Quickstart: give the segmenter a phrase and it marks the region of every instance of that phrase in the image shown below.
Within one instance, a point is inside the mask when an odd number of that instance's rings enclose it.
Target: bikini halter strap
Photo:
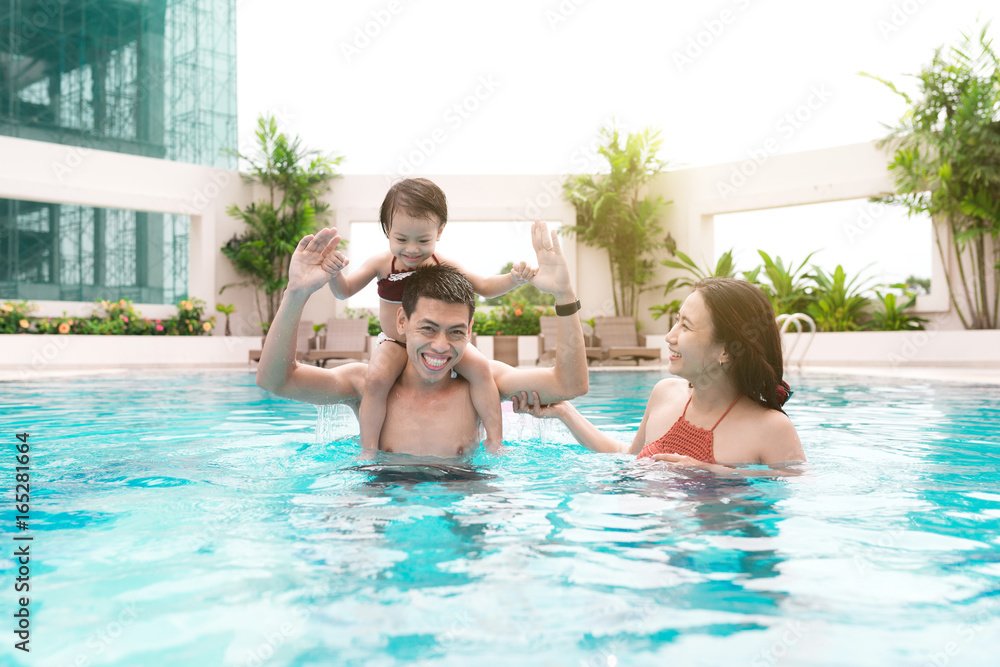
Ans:
[[[731,410],[734,407],[741,397],[741,394],[738,394],[734,400],[722,415],[716,422],[710,430],[713,433],[715,429],[722,420]],[[689,398],[682,413],[682,417],[686,417],[686,411],[693,397],[693,393]]]

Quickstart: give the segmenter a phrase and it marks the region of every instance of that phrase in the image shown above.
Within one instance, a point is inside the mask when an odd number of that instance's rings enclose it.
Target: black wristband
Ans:
[[[569,316],[579,311],[582,307],[579,298],[574,303],[559,305],[555,305],[555,311],[558,316]]]

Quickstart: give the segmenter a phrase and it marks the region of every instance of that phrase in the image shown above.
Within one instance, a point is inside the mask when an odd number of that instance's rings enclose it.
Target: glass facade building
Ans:
[[[236,0],[1,0],[0,5],[0,135],[75,146],[138,155],[235,170],[236,159],[221,149],[236,148]],[[187,295],[188,216],[17,200],[0,199],[0,299],[81,300],[128,298],[142,303],[173,303]]]

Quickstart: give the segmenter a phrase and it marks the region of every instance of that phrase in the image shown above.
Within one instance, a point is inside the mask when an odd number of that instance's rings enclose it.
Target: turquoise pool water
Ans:
[[[508,414],[506,456],[479,455],[472,463],[489,477],[454,482],[388,483],[358,470],[352,420],[325,416],[326,437],[316,439],[316,409],[268,396],[244,372],[87,378],[0,385],[4,492],[2,616],[6,619],[0,663],[24,665],[694,665],[995,665],[1000,646],[1000,388],[848,378],[792,378],[797,392],[788,406],[811,461],[801,478],[738,480],[639,465],[632,458],[590,454],[553,423]],[[14,578],[14,432],[31,433],[31,658],[13,649]],[[575,402],[596,422],[630,441],[657,373],[594,373],[591,394]]]

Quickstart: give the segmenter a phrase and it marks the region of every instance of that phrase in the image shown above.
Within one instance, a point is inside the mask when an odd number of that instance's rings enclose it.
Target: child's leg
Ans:
[[[360,435],[362,449],[379,450],[380,435],[386,415],[387,398],[391,388],[405,367],[407,359],[406,350],[394,341],[384,340],[373,350],[368,366],[365,385],[359,410]]]
[[[497,447],[501,445],[503,439],[499,392],[492,375],[489,360],[476,348],[470,343],[454,369],[469,381],[471,386],[470,392],[471,398],[486,431],[486,438],[485,443],[487,447]]]

